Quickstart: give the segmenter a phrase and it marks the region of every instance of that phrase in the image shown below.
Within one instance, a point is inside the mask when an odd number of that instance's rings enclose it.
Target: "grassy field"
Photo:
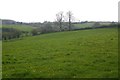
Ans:
[[[2,25],[3,28],[13,28],[23,31],[32,31],[33,29],[33,27],[28,25],[20,25],[16,24],[18,25]]]
[[[74,27],[79,28],[84,28],[93,27],[95,23],[93,22],[89,23],[85,23],[79,24],[74,24]],[[106,22],[105,24],[104,22],[100,22],[100,25],[108,25],[111,24]]]
[[[3,78],[54,78],[114,78],[118,77],[118,43],[117,28],[104,28],[100,29],[82,30],[78,31],[62,32],[45,34],[37,36],[29,37],[25,37],[21,40],[18,40],[3,42],[3,70]]]
[[[94,23],[85,23],[81,24],[74,24],[75,27],[80,28],[93,27]]]

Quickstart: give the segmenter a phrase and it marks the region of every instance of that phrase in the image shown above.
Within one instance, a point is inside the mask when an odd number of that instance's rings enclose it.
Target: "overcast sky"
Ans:
[[[66,12],[70,10],[74,15],[75,19],[73,20],[78,21],[96,21],[118,21],[118,1],[120,0],[0,0],[0,18],[3,19],[10,19],[18,21],[27,22],[36,22],[51,21],[55,21],[56,15],[59,11],[63,11],[65,16],[66,14]]]

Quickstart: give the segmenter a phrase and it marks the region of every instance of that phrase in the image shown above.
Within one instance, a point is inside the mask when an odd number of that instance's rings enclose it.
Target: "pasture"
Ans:
[[[118,76],[118,35],[117,28],[103,28],[99,29],[83,30],[76,31],[72,31],[60,32],[54,33],[44,34],[37,36],[24,37],[23,39],[19,40],[3,41],[2,46],[2,55],[3,60],[2,62],[3,66],[3,70],[2,74],[3,78],[117,78]]]
[[[29,32],[33,30],[34,28],[34,27],[27,25],[21,25],[15,24],[17,25],[13,24],[15,25],[2,25],[3,28],[13,28],[17,29],[21,31],[28,31]]]
[[[87,23],[83,23],[79,24],[81,23],[78,24],[74,24],[74,27],[77,28],[92,28],[94,26],[95,22],[89,22]],[[110,25],[110,23],[108,22],[99,22],[101,26],[102,25]]]
[[[75,24],[73,25],[77,28],[84,28],[93,27],[94,23],[83,23],[81,24]]]

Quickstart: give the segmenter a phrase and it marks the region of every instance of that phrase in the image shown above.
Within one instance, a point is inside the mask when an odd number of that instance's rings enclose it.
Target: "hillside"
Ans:
[[[5,25],[6,24],[2,25],[2,28],[13,28],[17,29],[21,31],[28,31],[29,32],[33,30],[35,28],[29,25],[19,25],[17,24]]]
[[[28,37],[22,38],[24,39],[18,40],[4,41],[3,44],[3,78],[117,78],[118,76],[118,48],[117,44],[118,44],[117,28],[104,28],[100,29],[82,30],[76,31],[72,31],[53,33],[45,34],[37,36]]]

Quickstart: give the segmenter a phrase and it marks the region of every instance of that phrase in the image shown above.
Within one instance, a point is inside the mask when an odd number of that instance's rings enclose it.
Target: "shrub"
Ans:
[[[38,35],[38,33],[37,29],[33,29],[31,33],[32,33],[33,36]]]
[[[5,40],[9,39],[20,38],[21,33],[22,32],[18,30],[13,28],[2,28],[2,39]]]

